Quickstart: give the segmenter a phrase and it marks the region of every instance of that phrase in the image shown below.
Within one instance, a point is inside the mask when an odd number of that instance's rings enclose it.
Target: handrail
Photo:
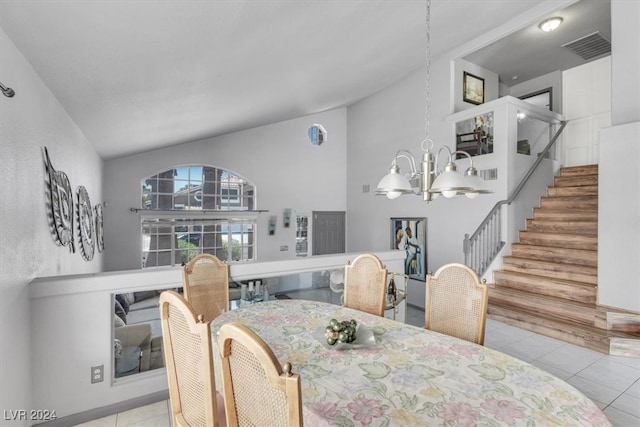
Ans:
[[[497,202],[490,211],[478,227],[474,233],[470,236],[466,233],[463,243],[463,249],[465,257],[465,264],[470,265],[469,255],[470,255],[471,242],[477,239],[479,235],[496,214],[503,204],[509,205],[513,202],[529,179],[533,174],[539,165],[550,150],[564,129],[568,121],[564,120],[560,122],[560,127],[543,150],[522,179],[520,183],[516,186],[507,199]],[[483,272],[476,271],[481,277],[490,263],[486,262],[483,267]]]

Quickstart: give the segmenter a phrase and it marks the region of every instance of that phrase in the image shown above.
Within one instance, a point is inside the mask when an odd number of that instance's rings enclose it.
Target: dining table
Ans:
[[[529,426],[611,426],[610,422],[598,406],[575,388],[544,370],[506,354],[466,341],[387,318],[324,302],[288,299],[246,305],[223,313],[211,323],[216,359],[216,377],[221,379],[217,333],[222,324],[240,322],[253,330],[267,343],[281,363],[290,362],[301,379],[303,425],[308,426],[497,426],[506,425]],[[357,322],[355,344],[328,345],[323,333],[332,319]]]

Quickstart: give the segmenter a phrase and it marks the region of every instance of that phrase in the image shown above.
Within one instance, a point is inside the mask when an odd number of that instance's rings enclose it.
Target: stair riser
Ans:
[[[517,272],[556,279],[573,281],[585,283],[592,285],[597,285],[597,272],[596,268],[592,267],[559,263],[551,263],[542,261],[528,260],[520,258],[510,257],[504,257],[502,265],[503,270]]]
[[[640,339],[640,314],[618,313],[608,312],[606,316],[606,321],[607,329],[614,331],[628,332],[629,333],[637,334]]]
[[[537,220],[560,221],[593,221],[597,222],[598,216],[597,210],[586,211],[566,210],[558,210],[534,208],[533,215],[533,219]]]
[[[631,339],[612,338],[610,344],[610,349],[609,354],[619,356],[640,358],[640,339],[635,340]]]
[[[560,176],[566,177],[571,176],[598,175],[599,171],[598,165],[582,165],[580,166],[565,167],[560,170]]]
[[[521,231],[519,234],[519,241],[523,244],[554,247],[572,249],[582,249],[596,251],[597,249],[597,237],[582,235],[569,235],[546,233],[540,233]]]
[[[583,175],[581,176],[560,176],[554,178],[554,187],[579,187],[583,186],[596,187],[598,186],[598,175]]]
[[[493,307],[489,307],[488,317],[492,319],[543,335],[597,351],[608,355],[610,346],[608,337],[583,332],[579,329],[571,329],[570,325],[560,324],[555,324],[550,320],[518,315]]]
[[[571,198],[550,197],[552,198],[541,198],[540,203],[540,207],[544,209],[549,208],[549,209],[568,210],[586,210],[588,211],[593,210],[597,211],[598,206],[596,197],[595,200],[570,200]]]
[[[489,304],[516,308],[541,317],[558,319],[562,321],[579,323],[585,326],[594,326],[595,310],[582,306],[577,306],[566,304],[562,304],[553,299],[541,297],[529,297],[525,299],[522,295],[516,295],[503,293],[497,289],[489,291]]]
[[[518,244],[513,244],[511,248],[511,255],[520,258],[526,258],[536,260],[557,262],[580,265],[595,267],[597,266],[597,252],[574,249],[555,248],[549,247]]]
[[[523,280],[523,278],[519,277],[510,276],[508,271],[496,271],[494,274],[494,282],[496,286],[504,286],[513,289],[549,296],[590,304],[595,304],[597,299],[597,288],[593,287],[574,285],[558,281],[546,280],[540,277],[527,280]]]
[[[594,196],[598,195],[598,186],[570,186],[566,187],[547,187],[547,197],[583,196],[588,196],[586,195]]]
[[[549,233],[583,234],[590,235],[597,235],[598,229],[598,224],[594,221],[567,221],[563,222],[553,221],[545,221],[528,219],[526,222],[526,227],[527,231],[531,231]]]

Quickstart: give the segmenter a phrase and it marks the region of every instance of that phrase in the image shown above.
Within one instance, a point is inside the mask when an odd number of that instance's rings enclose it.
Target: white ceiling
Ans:
[[[0,25],[89,140],[102,158],[108,159],[237,131],[348,105],[382,89],[425,64],[425,2],[416,0],[131,0],[93,0],[73,1],[1,0],[0,5]],[[539,0],[433,0],[431,26],[432,57],[462,45],[536,6]],[[20,96],[21,88],[4,81],[9,86]]]
[[[523,28],[492,44],[464,57],[468,61],[495,72],[499,74],[499,78],[501,83],[511,86],[557,70],[566,70],[588,62],[571,51],[561,46],[597,31],[607,40],[611,42],[610,0],[583,0],[554,13],[553,17],[561,17],[563,21],[559,28],[552,32],[547,33],[543,32],[538,28],[537,23]],[[599,59],[595,57],[590,60]]]

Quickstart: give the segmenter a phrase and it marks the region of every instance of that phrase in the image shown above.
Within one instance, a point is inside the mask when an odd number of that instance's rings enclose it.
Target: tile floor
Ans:
[[[594,401],[604,412],[615,427],[640,427],[640,359],[606,355],[489,319],[486,326],[485,346],[521,359],[549,372],[570,384]],[[168,400],[156,403],[81,424],[83,427],[171,426]],[[407,311],[406,322],[418,326],[424,326],[424,311],[418,308],[409,306]],[[333,296],[324,289],[305,291],[304,299],[332,300]],[[295,298],[304,296],[290,293],[291,297]]]

